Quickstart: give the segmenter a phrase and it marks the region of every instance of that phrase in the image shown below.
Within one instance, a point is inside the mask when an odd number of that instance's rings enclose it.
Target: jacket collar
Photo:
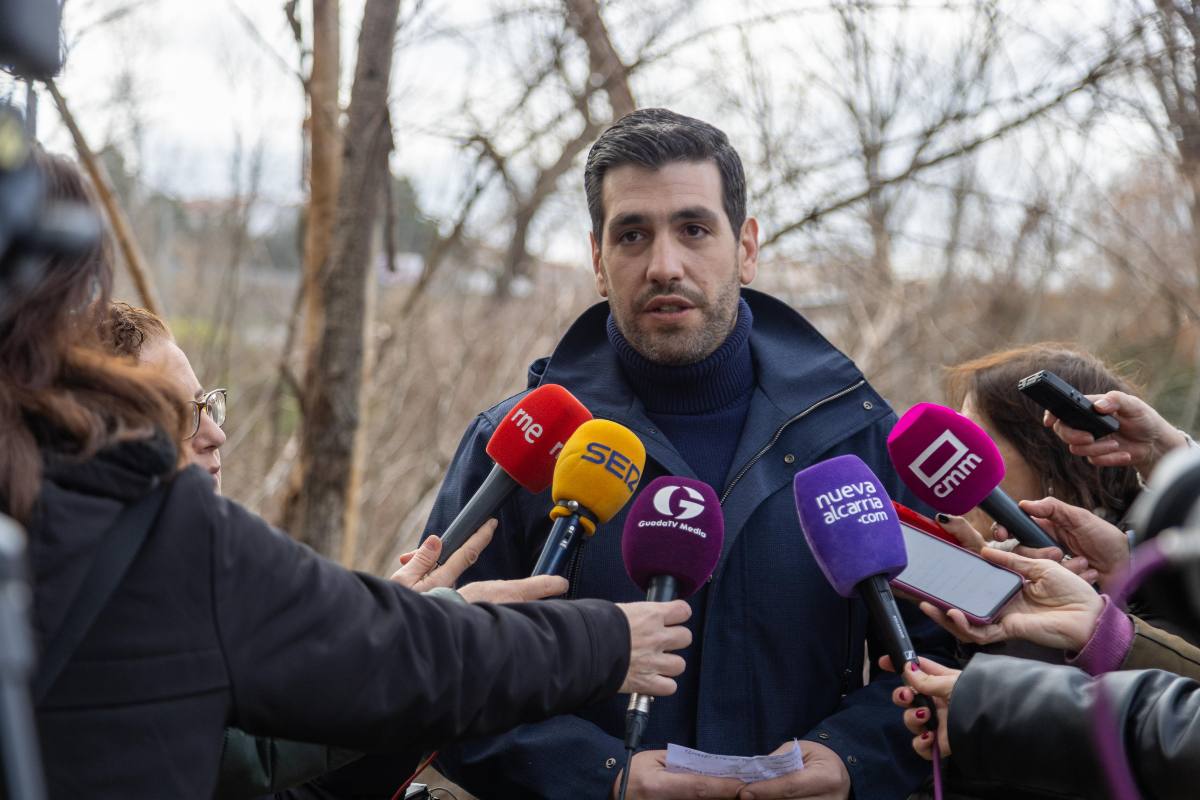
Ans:
[[[742,289],[742,295],[752,310],[754,319],[750,342],[759,393],[775,409],[772,415],[781,424],[792,415],[861,378],[861,372],[847,357],[834,347],[804,318],[780,300],[752,289]],[[607,339],[605,326],[609,313],[608,303],[602,302],[591,306],[573,323],[550,356],[533,362],[529,371],[529,389],[544,383],[556,383],[566,386],[597,416],[622,417],[636,411],[640,414],[640,405],[623,375],[615,352]]]
[[[156,431],[151,436],[114,443],[98,451],[94,456],[83,458],[52,448],[43,448],[44,479],[72,492],[88,495],[111,498],[125,502],[141,497],[175,471],[177,449],[165,432]]]
[[[741,294],[752,310],[754,321],[750,336],[750,348],[756,376],[756,386],[742,437],[733,461],[733,470],[748,462],[790,418],[820,401],[863,379],[854,363],[828,342],[807,320],[782,301],[755,290],[743,289]],[[646,443],[652,456],[672,473],[694,477],[692,470],[654,426],[624,376],[616,354],[605,334],[609,305],[603,301],[590,307],[573,323],[550,356],[536,360],[529,368],[529,388],[550,382],[565,386],[597,417],[611,419],[631,427]]]

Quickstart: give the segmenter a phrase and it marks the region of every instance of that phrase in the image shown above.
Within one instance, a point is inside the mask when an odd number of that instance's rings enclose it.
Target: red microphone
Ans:
[[[522,398],[500,423],[487,444],[486,451],[495,464],[480,487],[441,536],[442,548],[438,563],[443,563],[496,511],[519,485],[535,495],[550,487],[557,458],[565,443],[580,425],[592,418],[590,412],[567,389],[555,384],[547,384],[537,388]]]

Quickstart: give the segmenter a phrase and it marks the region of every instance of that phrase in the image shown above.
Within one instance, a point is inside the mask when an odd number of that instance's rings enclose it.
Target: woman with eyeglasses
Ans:
[[[222,388],[203,390],[186,355],[175,341],[170,331],[159,317],[150,312],[123,302],[112,302],[101,333],[116,354],[133,358],[142,363],[156,368],[192,398],[189,402],[186,443],[186,452],[189,462],[200,467],[212,476],[217,493],[221,491],[221,459],[220,448],[226,440],[222,427],[225,420],[228,390]]]
[[[212,474],[180,463],[178,444],[220,414],[209,392],[189,399],[167,375],[116,357],[97,334],[107,313],[112,270],[106,247],[74,256],[47,258],[30,265],[31,280],[0,304],[0,511],[21,523],[28,533],[32,623],[39,659],[33,682],[36,717],[50,798],[214,797],[225,728],[375,752],[436,748],[455,739],[489,734],[577,709],[620,692],[671,694],[684,664],[674,652],[690,643],[685,602],[616,604],[593,600],[478,605],[419,595],[400,583],[351,572],[313,553],[236,503],[214,493]],[[38,156],[52,200],[94,204],[79,171],[66,161]]]

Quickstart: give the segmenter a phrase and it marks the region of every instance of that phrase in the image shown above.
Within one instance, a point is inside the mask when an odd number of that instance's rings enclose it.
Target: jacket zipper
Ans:
[[[787,427],[805,417],[815,410],[856,390],[866,384],[866,379],[862,378],[855,383],[835,393],[817,401],[783,423],[765,446],[760,449],[738,472],[723,493],[720,499],[720,504],[723,505],[736,485],[745,475],[778,441]]]

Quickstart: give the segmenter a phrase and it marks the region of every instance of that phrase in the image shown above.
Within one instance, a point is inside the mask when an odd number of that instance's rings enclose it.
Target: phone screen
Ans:
[[[981,619],[991,619],[1005,602],[1021,587],[1022,581],[1019,575],[995,566],[976,555],[902,523],[901,528],[904,536],[908,561],[907,568],[894,580]]]

